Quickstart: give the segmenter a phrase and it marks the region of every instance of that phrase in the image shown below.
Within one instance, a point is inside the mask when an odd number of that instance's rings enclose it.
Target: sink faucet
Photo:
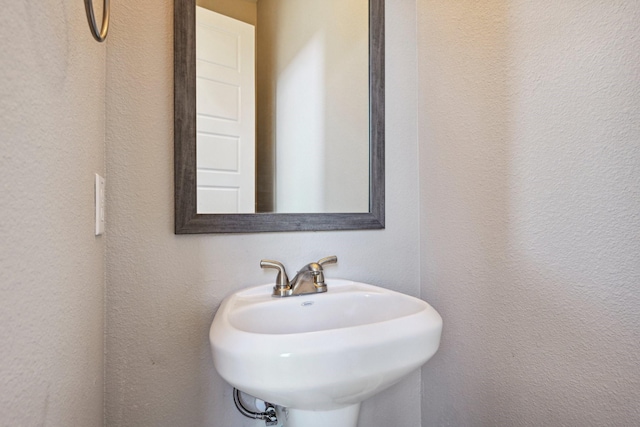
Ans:
[[[278,297],[284,297],[309,294],[327,292],[327,287],[324,282],[323,265],[337,263],[337,256],[331,256],[320,259],[318,262],[312,262],[301,268],[290,282],[288,278],[283,264],[277,261],[267,260],[261,260],[260,265],[263,268],[273,268],[278,270],[278,274],[276,278],[276,283],[273,289],[273,296]]]

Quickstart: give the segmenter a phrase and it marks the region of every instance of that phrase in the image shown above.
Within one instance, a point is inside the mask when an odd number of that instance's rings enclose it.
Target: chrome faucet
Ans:
[[[324,281],[323,265],[337,263],[337,256],[331,256],[320,259],[317,263],[313,262],[306,265],[298,272],[290,282],[288,278],[283,264],[277,261],[267,260],[261,260],[260,265],[263,268],[273,268],[278,270],[278,274],[276,278],[276,283],[273,289],[273,297],[284,297],[326,292],[327,287]]]

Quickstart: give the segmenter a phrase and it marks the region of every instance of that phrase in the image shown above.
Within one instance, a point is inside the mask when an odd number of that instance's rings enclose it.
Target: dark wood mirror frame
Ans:
[[[369,74],[370,160],[369,213],[265,213],[243,214],[198,214],[196,199],[196,103],[195,0],[174,0],[174,142],[175,182],[175,234],[217,233],[236,233],[380,229],[385,227],[385,93],[384,0],[369,0]]]

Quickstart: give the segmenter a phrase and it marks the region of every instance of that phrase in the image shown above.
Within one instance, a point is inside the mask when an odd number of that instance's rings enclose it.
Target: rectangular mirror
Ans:
[[[176,234],[361,229],[384,228],[384,0],[196,0],[176,0],[174,4],[175,154],[175,228]]]

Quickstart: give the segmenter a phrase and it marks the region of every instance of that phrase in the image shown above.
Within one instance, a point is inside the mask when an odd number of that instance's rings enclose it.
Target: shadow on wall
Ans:
[[[419,0],[419,61],[421,84],[420,108],[421,134],[421,170],[423,281],[423,298],[433,303],[446,321],[440,351],[423,369],[423,425],[484,425],[476,417],[486,408],[496,407],[499,399],[485,379],[494,377],[488,373],[498,337],[492,334],[492,314],[507,302],[501,299],[502,291],[509,281],[504,262],[507,256],[509,143],[512,134],[509,121],[508,53],[509,49],[507,20],[508,6],[506,1],[477,2],[473,1],[449,2]]]
[[[640,415],[637,401],[640,379],[637,368],[640,345],[638,323],[640,296],[637,292],[640,224],[638,217],[640,151],[638,147],[640,111],[637,67],[640,45],[637,22],[640,7],[634,2],[541,5],[533,1],[450,2],[419,0],[419,29],[421,153],[421,222],[423,298],[433,303],[446,321],[440,350],[423,370],[423,425],[581,425],[607,423],[626,425]]]

